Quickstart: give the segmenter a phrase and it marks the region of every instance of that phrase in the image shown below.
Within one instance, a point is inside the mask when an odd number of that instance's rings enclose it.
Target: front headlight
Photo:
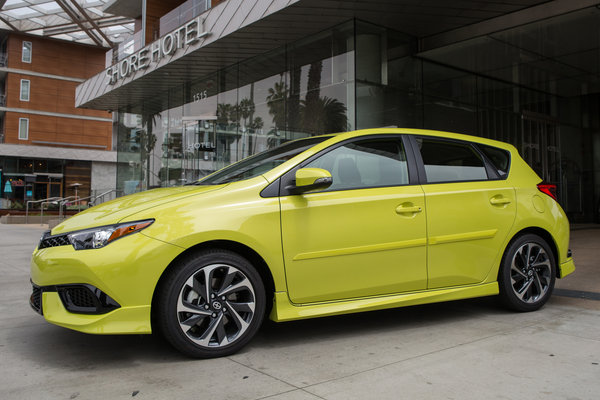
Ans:
[[[152,224],[155,220],[143,220],[145,221],[130,222],[119,224],[88,229],[71,233],[67,235],[69,240],[75,249],[75,250],[92,249],[102,248],[113,241],[130,234],[138,232]]]

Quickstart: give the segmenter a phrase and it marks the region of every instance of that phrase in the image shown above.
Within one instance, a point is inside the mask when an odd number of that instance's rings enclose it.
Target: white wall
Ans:
[[[100,194],[105,191],[111,190],[116,188],[116,181],[117,167],[116,163],[108,162],[99,162],[95,161],[92,162],[91,183],[91,187],[92,193]]]

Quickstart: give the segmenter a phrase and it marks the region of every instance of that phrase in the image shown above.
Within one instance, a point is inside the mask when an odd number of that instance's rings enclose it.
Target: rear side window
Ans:
[[[480,155],[470,144],[466,143],[446,141],[427,138],[417,138],[416,140],[422,157],[428,183],[454,182],[484,180],[488,179],[484,163]]]
[[[501,178],[505,178],[508,174],[509,169],[510,165],[510,154],[508,151],[490,146],[482,145],[478,145],[481,150],[485,155],[491,162]]]

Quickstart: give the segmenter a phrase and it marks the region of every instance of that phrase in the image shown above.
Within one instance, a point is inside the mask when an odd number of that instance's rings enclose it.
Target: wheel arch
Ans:
[[[555,273],[557,278],[560,278],[560,269],[558,249],[557,245],[552,235],[548,231],[544,229],[539,227],[532,226],[522,229],[514,234],[505,247],[502,257],[500,266],[501,265],[511,244],[518,238],[524,235],[529,234],[533,234],[538,236],[545,240],[552,252],[556,267]],[[501,268],[498,268],[498,274],[502,273],[501,272]]]
[[[245,258],[254,266],[261,277],[265,289],[267,301],[266,308],[266,315],[268,316],[272,307],[272,303],[268,300],[273,298],[275,290],[274,280],[271,272],[265,260],[256,251],[244,244],[229,240],[213,240],[197,244],[185,250],[172,260],[162,273],[156,285],[152,296],[151,311],[151,323],[153,328],[155,325],[155,304],[158,293],[165,278],[172,269],[183,259],[194,253],[209,249],[218,249],[231,251]]]

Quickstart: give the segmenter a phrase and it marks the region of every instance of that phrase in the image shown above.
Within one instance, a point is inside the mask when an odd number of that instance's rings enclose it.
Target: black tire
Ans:
[[[226,250],[214,249],[196,253],[182,260],[168,273],[158,290],[156,304],[156,322],[165,339],[181,352],[194,358],[209,358],[226,356],[237,352],[251,340],[258,330],[264,318],[266,302],[265,290],[260,275],[249,261],[237,254]],[[210,285],[205,284],[208,279]]]
[[[499,271],[498,278],[500,297],[505,306],[511,309],[522,312],[534,311],[542,307],[552,294],[556,277],[556,264],[554,255],[548,243],[542,238],[533,234],[525,234],[514,239],[509,245],[504,254]]]

